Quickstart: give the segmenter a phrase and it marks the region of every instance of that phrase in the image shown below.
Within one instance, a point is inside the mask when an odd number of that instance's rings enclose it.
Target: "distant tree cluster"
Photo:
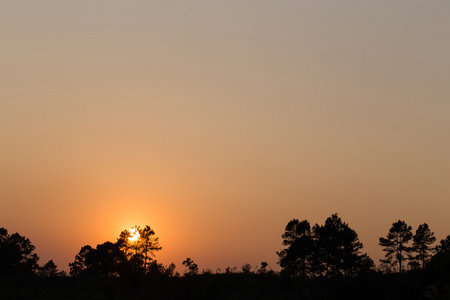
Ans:
[[[404,271],[404,263],[408,261],[408,266],[413,269],[424,268],[427,263],[436,251],[441,251],[449,246],[447,240],[450,240],[450,236],[448,236],[446,240],[441,241],[441,247],[432,247],[436,239],[433,232],[431,231],[426,223],[420,224],[414,235],[413,235],[411,226],[407,225],[405,221],[400,220],[394,223],[393,223],[386,238],[380,237],[379,240],[379,244],[383,247],[383,251],[386,252],[385,259],[380,260],[382,264],[392,268],[396,268],[400,274]],[[412,239],[412,245],[408,244]]]
[[[34,273],[39,268],[38,263],[39,258],[35,252],[34,254],[35,247],[28,238],[22,236],[17,233],[12,234],[8,234],[8,231],[4,228],[0,228],[0,271],[2,275],[25,275]]]
[[[446,238],[440,241],[440,245],[437,245],[436,247],[436,251],[439,253],[443,253],[450,252],[450,236],[449,234]]]
[[[337,214],[333,214],[321,226],[317,224],[312,227],[307,220],[300,221],[295,218],[288,223],[282,236],[285,248],[277,253],[282,272],[291,276],[304,278],[319,277],[353,276],[374,270],[374,263],[370,257],[360,251],[363,247],[355,231],[340,219]],[[380,259],[381,265],[380,270],[387,272],[397,271],[400,273],[404,272],[406,266],[410,269],[423,269],[436,253],[450,253],[450,235],[440,241],[440,245],[433,246],[436,240],[434,234],[426,223],[420,224],[413,235],[412,227],[400,220],[392,224],[387,236],[378,238],[385,254],[385,259]]]
[[[278,252],[279,263],[284,273],[294,277],[302,277],[302,278],[323,276],[327,277],[344,276],[354,276],[363,272],[368,272],[374,267],[374,263],[367,255],[360,252],[363,247],[356,232],[347,225],[337,214],[333,214],[331,217],[327,218],[324,225],[315,224],[312,228],[307,220],[300,221],[297,219],[293,219],[288,223],[282,236],[283,240],[283,244],[286,248]]]
[[[75,258],[74,262],[69,264],[71,276],[95,276],[112,277],[121,276],[126,277],[142,275],[146,275],[150,276],[157,275],[163,275],[172,276],[176,273],[174,263],[166,267],[154,260],[154,252],[162,249],[159,244],[158,238],[154,237],[155,233],[148,225],[143,228],[137,226],[133,229],[138,233],[134,239],[129,229],[125,230],[120,233],[119,237],[115,243],[107,242],[97,245],[96,249],[89,245],[83,246]]]
[[[35,252],[35,247],[29,239],[17,233],[12,234],[8,234],[8,230],[2,227],[0,230],[0,276],[25,276],[29,275],[52,276],[62,276],[66,274],[62,271],[58,271],[56,266],[52,260],[49,261],[41,267],[38,263],[39,259],[38,255]]]

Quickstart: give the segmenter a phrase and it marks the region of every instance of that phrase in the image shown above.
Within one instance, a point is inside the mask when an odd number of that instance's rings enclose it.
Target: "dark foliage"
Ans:
[[[412,227],[407,225],[404,221],[399,220],[395,223],[393,223],[386,238],[380,237],[379,239],[379,243],[383,248],[386,253],[385,255],[386,259],[380,262],[393,266],[398,265],[399,273],[402,273],[403,267],[403,262],[407,259],[408,255],[411,251],[411,247],[407,245],[412,238]]]
[[[413,244],[411,248],[412,253],[410,256],[410,261],[409,265],[413,268],[419,267],[419,266],[423,268],[428,261],[434,251],[434,250],[431,246],[436,240],[432,231],[431,231],[426,223],[419,225],[418,229],[413,237]]]
[[[130,230],[125,230],[121,232],[117,241],[117,244],[122,251],[125,255],[134,273],[140,273],[144,274],[148,272],[148,267],[152,260],[155,255],[154,252],[163,249],[159,244],[158,238],[155,237],[155,231],[148,225],[141,229],[139,226],[135,226],[133,229],[139,233],[139,238],[135,241],[130,240],[131,234]]]
[[[285,273],[289,274],[295,277],[299,276],[303,278],[306,278],[310,271],[311,267],[311,258],[313,254],[314,247],[310,224],[307,220],[300,221],[295,218],[288,223],[282,236],[283,240],[283,245],[288,247],[276,253],[279,257],[279,263]]]
[[[323,226],[315,225],[313,229],[315,245],[314,260],[314,266],[317,274],[328,276],[354,276],[361,272],[361,268],[367,265],[369,259],[367,255],[361,255],[360,250],[364,247],[359,240],[357,233],[339,218],[337,214],[334,214],[328,218]],[[365,264],[361,264],[362,260],[365,260]]]
[[[142,229],[136,226],[134,229],[139,233],[139,237],[135,240],[131,240],[131,234],[129,230],[125,230],[121,232],[116,243],[108,242],[100,244],[94,249],[89,245],[83,246],[75,258],[74,262],[70,263],[70,275],[75,276],[80,276],[121,277],[130,279],[142,276],[159,276],[161,275],[168,276],[173,274],[175,267],[171,265],[167,268],[153,260],[154,252],[161,250],[158,239],[154,237],[155,233],[148,225]]]
[[[446,252],[450,252],[450,235],[448,235],[444,240],[443,238],[440,242],[440,245],[436,246],[436,249],[438,253]]]
[[[433,280],[436,281],[444,281],[449,283],[450,285],[450,251],[445,251],[447,252],[441,252],[434,255],[426,266],[426,271],[428,271],[430,275],[434,277]]]
[[[0,276],[21,276],[33,274],[39,269],[38,262],[39,258],[35,252],[34,254],[35,247],[28,238],[22,236],[17,233],[9,234],[6,228],[0,228]]]
[[[63,271],[58,271],[56,264],[52,261],[54,260],[49,260],[44,266],[40,267],[38,271],[38,274],[41,276],[51,277],[62,276],[66,276],[66,273]]]
[[[300,222],[296,219],[292,220],[288,223],[282,236],[283,240],[283,245],[288,246],[277,253],[279,257],[279,263],[282,268],[282,273],[295,277],[308,278],[322,276],[328,277],[345,276],[354,276],[358,274],[370,271],[374,265],[372,260],[365,254],[361,254],[360,250],[363,246],[358,237],[357,233],[353,230],[334,213],[332,216],[328,218],[323,226],[316,225],[311,229],[309,222],[306,220]]]
[[[109,277],[110,276],[117,276],[122,272],[126,272],[126,261],[125,254],[120,249],[118,244],[109,242],[105,242],[105,243],[97,245],[97,247],[93,249],[90,245],[83,246],[75,258],[74,262],[69,264],[70,268],[70,275],[75,276],[80,276],[93,275]]]
[[[196,275],[199,273],[199,269],[197,264],[190,258],[186,258],[186,260],[182,263],[186,268],[185,273],[183,274],[188,275]]]

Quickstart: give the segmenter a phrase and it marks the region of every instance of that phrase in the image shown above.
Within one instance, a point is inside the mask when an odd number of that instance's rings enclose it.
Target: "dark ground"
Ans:
[[[130,278],[126,281],[122,278],[68,277],[52,277],[2,278],[0,285],[1,292],[0,299],[138,299],[303,299],[307,300],[336,299],[375,299],[423,299],[427,295],[431,295],[435,289],[438,293],[433,299],[450,299],[450,283],[436,282],[434,278],[425,272],[410,272],[406,274],[384,274],[375,273],[353,278],[340,278],[305,280],[285,278],[272,274],[206,274],[193,276],[164,278]]]

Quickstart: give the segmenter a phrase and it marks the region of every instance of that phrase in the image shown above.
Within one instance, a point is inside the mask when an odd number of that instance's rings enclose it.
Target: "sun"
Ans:
[[[139,239],[140,235],[138,230],[135,228],[131,228],[128,230],[130,234],[129,241],[134,242],[135,242]]]

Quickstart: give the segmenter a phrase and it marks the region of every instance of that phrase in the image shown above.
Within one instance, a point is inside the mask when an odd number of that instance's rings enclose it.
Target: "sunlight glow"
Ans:
[[[128,230],[130,234],[129,241],[134,242],[135,242],[139,239],[140,235],[138,230],[135,228],[131,228]]]

